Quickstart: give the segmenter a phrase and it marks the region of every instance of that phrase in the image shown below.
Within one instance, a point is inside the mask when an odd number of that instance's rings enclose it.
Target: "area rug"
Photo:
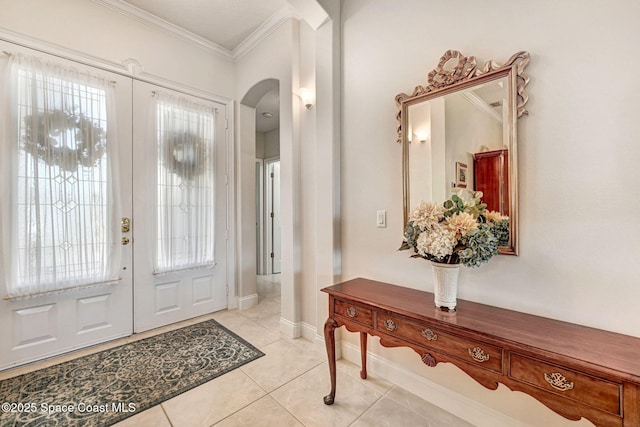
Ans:
[[[0,381],[0,398],[2,405],[0,416],[0,426],[66,426],[73,427],[108,426],[136,414],[241,366],[265,354],[212,319],[197,324],[185,327],[19,376]]]

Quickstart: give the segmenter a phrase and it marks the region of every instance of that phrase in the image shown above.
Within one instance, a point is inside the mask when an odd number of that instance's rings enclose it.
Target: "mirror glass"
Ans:
[[[524,88],[527,79],[522,70],[528,59],[528,54],[521,52],[513,56],[507,65],[501,67],[492,62],[485,66],[486,72],[475,72],[475,58],[464,58],[456,51],[449,51],[441,59],[441,65],[428,76],[444,77],[444,82],[436,82],[439,87],[416,87],[413,95],[400,94],[396,99],[400,107],[399,141],[403,143],[404,199],[405,225],[409,213],[422,201],[442,202],[461,189],[483,192],[483,200],[489,210],[499,212],[510,219],[510,240],[508,245],[500,248],[500,253],[517,255],[517,120],[520,115],[526,114]],[[456,66],[451,70],[450,63],[459,60],[458,69],[467,74],[455,82]],[[453,59],[449,54],[448,62],[444,67],[446,57],[450,52],[454,52]]]

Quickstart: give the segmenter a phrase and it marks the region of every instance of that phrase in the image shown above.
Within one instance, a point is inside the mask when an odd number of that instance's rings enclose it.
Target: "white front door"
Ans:
[[[105,230],[120,228],[121,218],[132,217],[131,157],[131,82],[129,78],[65,61],[0,41],[0,50],[35,56],[43,62],[49,61],[106,78],[114,85],[115,99],[108,99],[105,90],[89,83],[69,84],[70,80],[48,72],[44,76],[18,67],[22,86],[12,84],[10,91],[13,95],[4,105],[10,109],[20,105],[19,117],[12,117],[7,110],[2,110],[2,131],[15,127],[16,133],[3,134],[0,216],[2,223],[0,246],[0,276],[4,285],[0,289],[12,287],[12,296],[2,291],[0,298],[0,370],[130,334],[132,330],[132,245],[121,246],[119,274],[115,271],[111,283],[89,283],[92,272],[116,260],[118,248],[103,256],[100,252],[115,247],[99,240],[110,236],[112,242],[131,234],[118,232],[117,237]],[[86,143],[89,137],[79,129],[90,126],[99,133],[115,127],[103,110],[115,106],[117,126],[117,155],[95,151]],[[0,55],[0,78],[7,82],[8,55]],[[51,125],[57,114],[72,118],[62,128]],[[117,162],[118,168],[114,176],[95,171]],[[104,195],[110,191],[120,199],[119,212],[108,207],[115,199]],[[16,161],[6,153],[18,144],[17,134],[24,145],[16,153]],[[21,294],[28,285],[40,288],[26,296]],[[107,145],[115,143],[111,136],[106,137]],[[76,281],[78,286],[68,284]]]
[[[135,81],[133,95],[134,114],[133,181],[135,222],[133,226],[135,270],[134,307],[134,331],[138,332],[227,308],[227,196],[227,149],[225,106],[156,87],[147,83]],[[199,120],[191,110],[172,102],[196,103],[208,108],[211,113],[212,137],[198,137],[193,131],[180,128],[188,122]],[[186,122],[164,126],[166,119],[160,119],[157,98],[161,94],[166,97],[168,107],[178,111]],[[207,151],[207,164],[200,164],[195,153],[203,152],[205,144],[210,144],[211,151]],[[203,245],[211,245],[209,253],[200,252]],[[183,141],[185,133],[195,136],[192,140]],[[170,252],[178,259],[165,259]]]
[[[33,164],[28,174],[12,161],[5,148],[18,145],[16,137],[4,131],[25,122],[25,117],[15,119],[0,102],[1,155],[0,160],[0,365],[1,370],[222,309],[227,308],[227,273],[228,211],[227,164],[230,154],[228,144],[225,105],[208,102],[214,112],[212,167],[213,181],[206,209],[189,199],[193,193],[176,187],[174,194],[186,196],[171,206],[157,204],[157,171],[163,164],[158,163],[158,147],[154,144],[149,114],[152,106],[153,92],[169,90],[0,41],[0,51],[21,52],[107,79],[114,89],[114,98],[105,103],[114,111],[117,125],[117,154],[97,156],[102,165],[117,159],[117,172],[98,180],[86,158],[94,154],[91,148],[82,149],[83,138],[71,137],[77,130],[70,128],[80,123],[101,133],[96,123],[105,121],[100,112],[95,118],[90,108],[81,114],[65,111],[65,107],[53,107],[54,115],[64,111],[73,118],[62,132],[67,141],[61,146],[59,128],[44,125],[48,133],[41,139],[33,138],[18,162]],[[113,262],[117,275],[108,283],[90,283],[17,297],[3,291],[11,286],[9,270],[18,263],[12,253],[22,251],[19,269],[36,271],[36,275],[58,274],[58,268],[66,274],[93,264],[87,259],[101,251],[94,238],[101,236],[101,228],[117,229],[117,251],[99,262],[107,264],[119,258],[119,267]],[[201,268],[189,268],[158,272],[156,258],[157,253],[159,212],[167,214],[169,208],[175,211],[196,209],[199,213],[198,221],[210,215],[214,220],[195,230],[212,238],[206,240],[177,229],[175,235],[163,236],[165,248],[176,241],[195,238],[211,250],[198,252],[206,265],[209,254],[214,261]],[[93,97],[80,106],[97,105],[101,92],[81,84],[74,94]],[[170,154],[177,163],[183,161],[193,147],[176,145]],[[8,55],[0,55],[0,78],[7,82]],[[75,156],[61,166],[56,164],[61,147]],[[65,79],[57,79],[46,94],[50,102],[60,96],[55,85]],[[32,108],[31,116],[48,122],[47,110]],[[103,192],[117,195],[119,209],[111,209],[113,200],[103,197]],[[31,131],[39,129],[37,121],[31,120]],[[106,122],[106,130],[114,129],[113,123]],[[180,261],[190,261],[179,251]],[[3,97],[7,104],[17,98]],[[73,162],[82,163],[75,171]]]

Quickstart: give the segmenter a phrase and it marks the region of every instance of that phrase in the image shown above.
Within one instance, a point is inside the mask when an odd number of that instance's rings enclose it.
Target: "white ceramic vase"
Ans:
[[[433,271],[434,283],[434,300],[436,307],[450,311],[455,311],[457,303],[458,278],[459,274],[460,264],[448,264],[431,262]]]

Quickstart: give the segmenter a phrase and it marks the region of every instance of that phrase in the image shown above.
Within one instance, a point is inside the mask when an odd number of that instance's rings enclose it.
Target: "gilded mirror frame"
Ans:
[[[487,61],[482,68],[476,67],[476,58],[472,56],[467,57],[455,50],[448,50],[441,58],[436,68],[427,74],[427,86],[416,86],[411,94],[399,93],[395,99],[398,107],[397,120],[397,142],[402,144],[404,224],[406,225],[411,207],[409,197],[410,180],[409,171],[409,138],[404,130],[409,129],[408,114],[409,106],[447,95],[505,77],[508,85],[508,119],[503,124],[504,136],[503,143],[509,148],[508,165],[509,176],[508,178],[510,231],[509,246],[499,247],[501,254],[518,255],[518,186],[517,123],[519,118],[528,114],[525,106],[529,98],[524,89],[530,78],[523,72],[530,59],[529,53],[525,51],[516,52],[505,64],[500,65],[493,60]],[[454,63],[453,69],[449,66]]]

